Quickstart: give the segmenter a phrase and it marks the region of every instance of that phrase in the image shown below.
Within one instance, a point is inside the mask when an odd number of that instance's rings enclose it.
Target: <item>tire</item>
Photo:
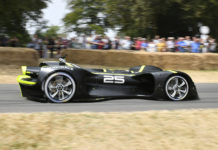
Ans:
[[[46,97],[48,98],[50,102],[57,103],[65,103],[70,101],[73,97],[75,93],[76,89],[76,85],[74,80],[71,76],[66,73],[62,72],[56,72],[58,73],[51,74],[46,80],[44,85],[44,89]]]
[[[187,80],[183,77],[179,75],[176,75],[171,77],[166,81],[165,88],[165,92],[168,99],[174,101],[180,101],[185,100],[188,95],[189,91],[190,87],[189,89],[189,84]]]

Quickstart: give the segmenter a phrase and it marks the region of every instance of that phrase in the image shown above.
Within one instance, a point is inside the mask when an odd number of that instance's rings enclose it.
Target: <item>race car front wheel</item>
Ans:
[[[177,75],[178,76],[173,76],[168,79],[165,85],[165,90],[167,97],[171,100],[175,101],[179,101],[184,100],[187,96],[189,92],[189,86],[188,82],[184,77]]]
[[[45,82],[44,88],[46,97],[52,102],[57,103],[62,103],[69,102],[73,97],[75,93],[76,87],[76,85],[74,79],[69,75],[63,72],[58,72],[49,76]]]

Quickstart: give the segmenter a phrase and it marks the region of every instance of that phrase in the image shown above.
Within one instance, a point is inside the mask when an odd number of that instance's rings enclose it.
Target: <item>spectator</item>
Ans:
[[[81,39],[81,47],[82,49],[86,49],[86,45],[87,41],[86,42],[87,39],[85,35],[83,35]]]
[[[166,43],[167,51],[170,52],[175,52],[175,42],[173,37],[169,37]]]
[[[61,37],[59,42],[61,42],[59,44],[61,45],[61,49],[66,49],[69,43],[69,41],[65,38],[62,39]],[[81,43],[80,46],[82,45]]]
[[[91,49],[92,48],[92,44],[91,43],[92,39],[91,35],[88,35],[88,37],[86,37],[86,49]]]
[[[50,58],[53,58],[55,56],[53,55],[55,44],[55,38],[50,38],[48,41],[48,48],[50,51]]]
[[[133,38],[133,41],[131,43],[131,48],[130,49],[132,50],[136,50],[135,46],[136,44],[137,38]]]
[[[108,38],[110,37],[105,36],[102,40],[104,44],[103,49],[108,50],[112,48],[112,43],[110,39]]]
[[[126,36],[124,40],[122,40],[121,44],[121,48],[125,50],[130,50],[131,48],[131,44],[132,44],[131,40],[129,36]]]
[[[190,36],[186,36],[184,41],[185,45],[185,47],[184,47],[186,52],[191,52],[191,44],[192,42]]]
[[[204,41],[202,39],[202,46],[203,44],[202,53],[207,53],[209,48],[209,44],[208,40]]]
[[[147,52],[156,52],[157,51],[156,44],[152,41],[151,41],[148,43]]]
[[[116,49],[120,49],[120,37],[116,37],[114,42],[113,43],[113,48]]]
[[[78,40],[77,38],[72,38],[70,42],[71,42],[73,48],[77,49],[81,49],[81,45]]]
[[[146,50],[148,46],[148,44],[145,38],[142,38],[141,49],[146,51]]]
[[[37,34],[36,36],[35,34],[34,37],[32,39],[32,43],[29,44],[30,47],[33,46],[32,48],[33,48],[38,51],[38,52],[40,56],[41,59],[42,57],[42,39],[38,38]]]
[[[161,38],[163,39],[160,39],[158,44],[157,45],[158,52],[166,52],[166,45],[165,38]]]
[[[103,49],[105,44],[102,40],[102,37],[99,36],[98,39],[98,43],[97,41],[98,48],[96,49]]]
[[[198,40],[200,44],[199,53],[202,53],[203,52],[204,44],[204,40],[199,38]]]
[[[145,38],[134,38],[135,43],[131,41],[131,37],[127,36],[123,39],[116,37],[114,41],[112,42],[110,38],[106,36],[105,35],[103,39],[101,36],[96,36],[93,41],[91,36],[86,37],[86,36],[79,37],[73,38],[71,40],[59,38],[56,41],[55,38],[51,38],[48,40],[45,38],[44,40],[40,39],[35,35],[30,43],[27,44],[27,47],[33,48],[39,51],[40,52],[40,56],[43,56],[43,58],[47,58],[47,49],[49,49],[51,53],[49,56],[54,57],[53,51],[57,50],[57,54],[60,55],[60,53],[61,49],[66,48],[75,48],[79,49],[83,48],[84,44],[86,49],[92,48],[93,49],[108,49],[115,48],[113,49],[136,50],[144,50],[150,52],[157,52],[155,51],[164,52],[173,52],[177,51],[182,52],[191,52],[195,53],[206,52],[216,52],[216,40],[211,38],[207,40],[207,41],[199,39],[195,37],[191,40],[189,35],[184,38],[180,36],[175,43],[176,39],[172,37],[169,37],[166,42],[165,38],[161,38],[161,40],[159,36],[154,36],[156,37],[148,42],[147,42]],[[13,38],[9,40],[6,39],[4,43],[4,40],[1,35],[0,41],[0,45],[5,46],[3,45],[17,46],[17,42],[18,42],[16,38]],[[85,44],[81,42],[84,41],[84,37],[85,37]],[[41,55],[41,50],[43,50],[43,52]]]
[[[176,45],[178,49],[179,52],[185,52],[186,44],[184,41],[184,39],[185,38],[181,37],[177,39],[179,40],[178,41]]]
[[[194,53],[199,53],[200,51],[200,43],[198,38],[194,37],[193,40],[193,42],[191,44],[191,52]]]
[[[48,58],[48,48],[47,50],[48,41],[46,37],[42,42],[42,57],[44,58]]]
[[[97,35],[92,42],[89,42],[92,44],[91,48],[94,49],[98,49],[98,41],[99,39]]]
[[[209,41],[209,52],[213,52],[212,53],[216,52],[216,48],[217,44],[216,45],[216,40],[211,38]]]
[[[135,48],[135,50],[141,50],[142,40],[141,36],[140,38],[139,36],[136,41],[134,46]]]
[[[34,42],[32,41],[28,43],[27,44],[27,48],[34,48]]]
[[[55,47],[57,51],[57,55],[60,56],[61,49],[64,48],[63,42],[62,38],[58,38],[55,42],[56,43],[56,47]]]
[[[153,41],[156,45],[159,43],[160,37],[159,35],[156,35]]]

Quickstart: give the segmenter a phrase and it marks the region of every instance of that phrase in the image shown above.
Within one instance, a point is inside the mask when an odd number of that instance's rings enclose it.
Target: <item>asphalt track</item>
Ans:
[[[218,108],[218,84],[197,84],[197,88],[201,99],[200,100],[175,102],[171,101],[159,101],[139,99],[123,99],[111,100],[96,102],[82,102],[62,104],[42,103],[28,100],[20,96],[20,90],[18,85],[5,85],[1,84],[0,87],[0,113],[27,112],[126,112],[137,111],[160,110],[173,110],[180,109],[213,108]]]

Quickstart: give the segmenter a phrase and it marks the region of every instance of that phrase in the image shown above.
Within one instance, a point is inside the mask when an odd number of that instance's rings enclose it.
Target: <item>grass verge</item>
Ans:
[[[218,109],[209,110],[193,110],[171,111],[150,111],[146,112],[124,113],[53,113],[14,114],[0,114],[0,150],[26,150],[49,150],[53,149],[58,150],[152,150],[213,150],[218,149]]]

